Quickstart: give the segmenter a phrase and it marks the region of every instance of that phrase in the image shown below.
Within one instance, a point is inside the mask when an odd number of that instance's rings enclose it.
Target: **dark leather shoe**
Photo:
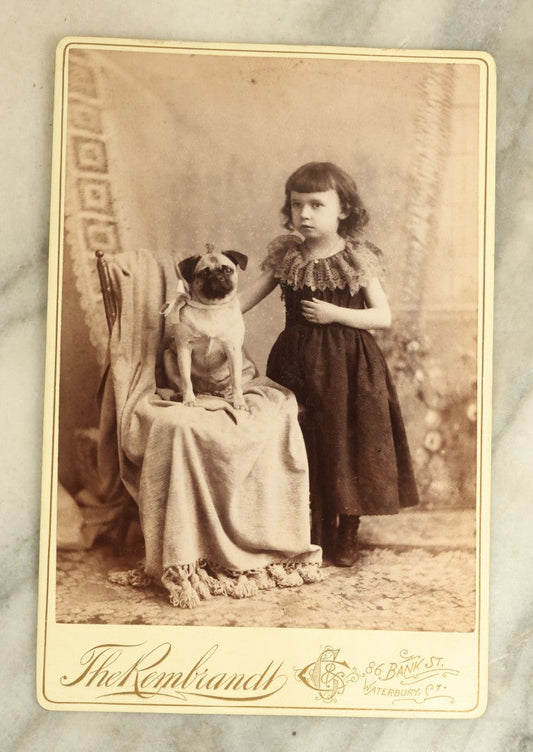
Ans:
[[[340,515],[336,547],[333,559],[336,566],[343,567],[350,567],[354,565],[359,557],[359,551],[357,534],[359,526],[360,518],[355,515]]]

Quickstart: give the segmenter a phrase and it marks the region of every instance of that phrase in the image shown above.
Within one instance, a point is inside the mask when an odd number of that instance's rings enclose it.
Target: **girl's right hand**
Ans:
[[[367,308],[361,309],[353,309],[335,305],[321,301],[315,298],[311,301],[302,300],[302,313],[307,320],[312,323],[322,324],[335,323],[352,328],[366,330],[388,328],[391,324],[391,312],[386,296],[377,277],[370,279],[368,285],[362,288]]]
[[[302,300],[301,306],[303,316],[311,323],[323,325],[337,322],[339,306],[318,299],[313,297],[311,301],[306,300]]]

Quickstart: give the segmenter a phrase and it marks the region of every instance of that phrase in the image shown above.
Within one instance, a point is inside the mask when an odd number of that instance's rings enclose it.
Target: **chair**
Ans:
[[[123,553],[130,526],[139,520],[138,508],[133,499],[128,495],[130,502],[124,504],[124,508],[112,521],[112,527],[103,535],[113,546],[114,552],[117,556]],[[117,299],[110,275],[108,264],[101,249],[95,252],[97,270],[109,334],[110,334],[117,317],[119,308]],[[91,453],[94,458],[94,472],[97,473],[96,446],[98,442],[98,429],[91,429]],[[86,445],[89,431],[80,431],[77,443]],[[124,488],[124,496],[128,492]]]
[[[95,255],[108,326],[111,332],[110,367],[102,387],[99,444],[99,461],[105,497],[127,501],[124,489],[135,499],[142,514],[145,554],[142,573],[167,587],[173,605],[193,607],[205,593],[205,574],[215,593],[241,597],[257,591],[258,583],[248,581],[244,573],[253,571],[263,576],[263,586],[292,587],[319,579],[320,549],[309,542],[308,490],[304,442],[296,424],[294,396],[259,377],[251,380],[247,397],[251,411],[239,416],[227,402],[210,398],[202,409],[190,409],[175,403],[171,396],[175,365],[171,348],[163,349],[166,339],[160,313],[163,298],[176,282],[174,267],[139,249],[120,256],[109,268],[102,252]],[[129,572],[112,581],[133,584]],[[128,522],[130,508],[126,502],[119,511]]]

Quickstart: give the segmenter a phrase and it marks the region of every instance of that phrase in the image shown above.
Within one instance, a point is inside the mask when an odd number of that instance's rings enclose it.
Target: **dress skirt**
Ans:
[[[311,497],[318,498],[324,510],[349,515],[380,515],[397,513],[400,508],[418,504],[418,494],[406,434],[395,387],[384,357],[370,332],[337,324],[321,325],[308,323],[300,313],[302,292],[286,288],[287,325],[274,344],[268,360],[267,376],[295,392],[298,403],[304,408],[301,422],[308,453],[311,482]],[[341,301],[349,307],[360,307],[360,302],[351,297],[349,302],[341,291],[326,291],[324,297],[337,304]]]

